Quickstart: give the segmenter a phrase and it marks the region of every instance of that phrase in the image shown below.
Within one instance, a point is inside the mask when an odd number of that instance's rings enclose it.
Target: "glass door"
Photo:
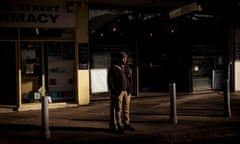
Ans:
[[[40,95],[38,91],[38,90],[41,86],[42,81],[41,80],[41,51],[42,43],[40,42],[21,42],[20,46],[21,52],[21,99],[22,103],[27,103],[40,102]]]

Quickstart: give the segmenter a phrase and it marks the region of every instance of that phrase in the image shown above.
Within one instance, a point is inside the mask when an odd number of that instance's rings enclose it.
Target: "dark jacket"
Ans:
[[[108,73],[108,87],[111,92],[117,95],[122,91],[122,80],[121,67],[119,65],[113,64],[109,70]],[[127,89],[125,89],[129,92],[127,93],[131,93],[133,92],[132,79],[132,70],[128,65],[124,66],[126,67],[127,81]]]

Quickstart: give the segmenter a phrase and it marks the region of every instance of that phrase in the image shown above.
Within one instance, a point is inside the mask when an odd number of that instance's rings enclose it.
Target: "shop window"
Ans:
[[[51,98],[53,102],[70,101],[68,100],[73,101],[74,99],[74,47],[74,43],[70,42],[51,42],[43,44],[46,49],[47,47],[47,87],[49,95]]]

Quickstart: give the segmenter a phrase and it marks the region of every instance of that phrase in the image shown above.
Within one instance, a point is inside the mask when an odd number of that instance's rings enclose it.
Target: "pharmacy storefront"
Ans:
[[[49,96],[49,103],[54,104],[61,103],[84,104],[89,104],[89,87],[88,64],[88,47],[87,34],[81,31],[81,24],[86,25],[87,21],[87,8],[80,7],[81,15],[77,10],[79,6],[75,3],[69,3],[65,1],[49,2],[19,1],[8,1],[0,6],[0,37],[1,59],[2,70],[1,75],[4,80],[4,84],[1,88],[0,103],[1,106],[12,106],[18,109],[25,108],[37,108],[41,106],[41,96]],[[81,17],[79,19],[77,22],[77,17]]]

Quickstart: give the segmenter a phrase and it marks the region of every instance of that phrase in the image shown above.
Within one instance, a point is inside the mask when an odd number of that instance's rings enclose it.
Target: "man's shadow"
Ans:
[[[33,140],[42,139],[42,135],[40,134],[44,133],[44,126],[31,124],[0,124],[0,141],[3,140],[7,140],[11,141],[11,140],[15,141],[19,140],[19,141],[27,139],[29,140],[29,139]],[[109,128],[91,127],[85,126],[87,127],[65,126],[49,126],[49,130],[51,134],[52,133],[59,131],[63,131],[67,133],[72,131],[73,132],[96,132],[111,133],[110,129]]]

